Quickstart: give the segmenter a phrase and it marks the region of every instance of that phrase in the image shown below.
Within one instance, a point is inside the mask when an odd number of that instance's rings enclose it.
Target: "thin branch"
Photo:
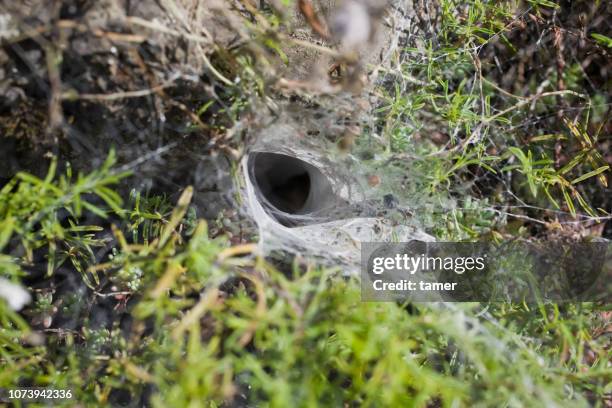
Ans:
[[[136,25],[173,36],[186,39],[199,44],[203,44],[211,46],[214,46],[213,36],[202,27],[201,30],[205,33],[206,37],[189,33],[184,31],[178,31],[167,27],[158,23],[148,21],[138,17],[133,16],[125,18],[127,22]],[[225,84],[231,86],[233,82],[220,73],[212,64],[206,55],[202,50],[201,56],[206,66],[213,74],[216,78]]]
[[[111,101],[129,98],[135,98],[147,96],[158,92],[166,88],[171,87],[178,78],[181,76],[176,74],[173,78],[161,84],[151,88],[133,91],[129,91],[105,94],[80,94],[70,91],[62,93],[61,99],[66,100],[84,100],[107,101]]]
[[[510,112],[528,104],[533,101],[544,97],[553,96],[573,95],[581,98],[587,100],[589,100],[588,96],[579,93],[574,91],[568,90],[559,91],[547,92],[539,94],[534,95],[526,98],[520,101],[516,104],[492,116],[483,119],[483,123],[489,123],[500,117],[505,115]]]
[[[166,34],[177,37],[187,39],[194,42],[201,43],[209,45],[213,45],[213,41],[211,36],[206,30],[202,29],[206,36],[206,37],[201,36],[185,32],[178,31],[167,27],[161,24],[154,22],[148,21],[138,17],[132,16],[126,18],[126,21],[131,24],[137,25],[143,27]]]

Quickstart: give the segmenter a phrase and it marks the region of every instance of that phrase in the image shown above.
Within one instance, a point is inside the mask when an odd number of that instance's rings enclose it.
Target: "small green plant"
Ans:
[[[559,189],[571,214],[576,215],[575,199],[585,212],[594,217],[598,216],[575,186],[580,183],[596,176],[603,186],[607,186],[607,178],[605,174],[611,168],[604,161],[600,154],[595,150],[593,142],[586,132],[582,131],[575,125],[567,121],[565,122],[573,135],[580,141],[581,149],[577,155],[558,171],[553,167],[554,161],[546,157],[535,161],[530,150],[526,154],[520,149],[516,147],[509,147],[510,153],[521,163],[504,167],[501,171],[518,170],[525,178],[532,196],[536,198],[541,188],[554,206],[560,208],[558,203],[551,193],[552,186]],[[594,169],[571,180],[565,178],[577,165],[589,163]]]
[[[90,285],[91,282],[85,273],[85,264],[93,262],[93,248],[104,244],[103,240],[95,239],[93,233],[101,231],[101,227],[94,225],[79,225],[79,220],[85,211],[101,218],[107,218],[109,210],[120,213],[122,200],[118,194],[109,187],[126,177],[129,173],[111,172],[111,167],[115,162],[115,154],[113,150],[101,167],[88,175],[73,175],[69,164],[65,172],[56,179],[57,161],[53,158],[45,178],[41,179],[26,173],[19,173],[0,190],[0,250],[8,246],[14,237],[18,237],[18,245],[24,253],[19,263],[32,263],[34,251],[43,248],[48,248],[47,276],[51,276],[57,267],[69,260]],[[18,267],[8,258],[4,256],[5,262],[0,263],[0,272],[9,276],[17,273]],[[94,196],[106,204],[110,210],[102,209],[92,200]]]

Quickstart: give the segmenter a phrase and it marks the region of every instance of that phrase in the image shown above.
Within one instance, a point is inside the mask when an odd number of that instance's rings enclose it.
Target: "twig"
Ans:
[[[112,101],[122,99],[144,97],[158,92],[173,85],[176,80],[181,77],[180,75],[176,75],[169,80],[157,86],[151,88],[134,91],[129,91],[105,94],[80,94],[70,91],[62,93],[61,98],[63,100],[84,100],[107,101]]]
[[[266,303],[266,297],[264,287],[262,281],[254,275],[245,273],[239,274],[253,283],[257,298],[257,303],[255,309],[255,319],[252,319],[246,330],[239,339],[239,343],[243,348],[251,341],[262,318],[265,316],[267,308]]]
[[[85,25],[76,22],[72,20],[61,20],[57,22],[57,27],[62,28],[70,28],[75,29],[81,32],[91,31],[95,36],[108,38],[109,40],[121,42],[131,42],[140,43],[145,41],[147,37],[140,35],[134,34],[130,34],[107,31],[95,28],[91,28]]]
[[[203,28],[202,29],[206,36],[206,37],[189,33],[190,32],[179,31],[171,29],[163,25],[145,20],[141,18],[132,16],[126,18],[126,22],[166,34],[185,39],[201,44],[205,44],[211,46],[215,45],[210,33]],[[233,82],[220,73],[212,64],[202,49],[201,56],[206,66],[213,74],[219,80],[227,85],[233,85]]]
[[[126,21],[131,24],[137,25],[143,27],[166,34],[173,36],[187,39],[191,41],[205,44],[209,45],[213,45],[212,35],[203,29],[202,29],[206,36],[206,37],[201,36],[185,32],[178,31],[167,27],[159,23],[155,22],[148,21],[138,17],[131,16],[126,18]]]
[[[50,95],[48,111],[49,119],[49,127],[48,131],[52,131],[60,126],[63,122],[63,112],[61,104],[62,95],[61,92],[62,85],[58,65],[60,62],[59,56],[54,46],[50,45],[45,48],[45,56],[49,81],[51,90]]]
[[[298,0],[298,6],[299,10],[315,33],[325,39],[329,39],[329,34],[323,23],[322,23],[314,9],[312,2],[309,0]]]
[[[107,297],[124,296],[129,296],[133,295],[133,292],[129,291],[120,291],[104,293],[96,291],[92,292],[97,296],[105,298]]]
[[[409,83],[414,84],[421,86],[428,86],[432,85],[432,84],[414,77],[414,76],[407,74],[403,72],[399,69],[389,69],[381,66],[377,66],[376,69],[377,70],[390,74],[398,75],[404,80]]]
[[[306,48],[310,48],[320,52],[327,55],[334,57],[342,57],[341,53],[328,47],[324,46],[308,41],[302,40],[292,37],[280,36],[281,41],[285,39],[295,44]]]
[[[222,261],[230,257],[238,255],[253,254],[257,249],[257,244],[243,244],[241,245],[233,246],[225,249],[221,251],[217,257],[218,261]]]
[[[526,98],[520,101],[516,104],[492,116],[483,119],[483,123],[489,123],[502,116],[512,111],[520,108],[525,105],[529,104],[531,102],[540,98],[551,96],[573,95],[581,98],[587,100],[589,100],[588,96],[569,90],[564,90],[562,91],[556,91],[543,93],[534,95]]]
[[[123,42],[131,42],[140,43],[146,40],[145,36],[134,34],[130,34],[107,31],[95,28],[91,28],[83,24],[80,24],[72,20],[58,20],[55,26],[62,29],[74,29],[80,32],[85,32],[89,31],[94,35],[98,37],[105,37],[112,41]],[[17,43],[26,39],[38,37],[50,31],[53,27],[50,25],[43,25],[38,27],[29,29],[15,36],[4,39],[7,44]]]
[[[185,315],[172,330],[172,337],[176,340],[180,339],[180,336],[193,324],[199,321],[201,317],[205,315],[205,313],[221,300],[221,292],[216,288],[212,288],[205,292],[196,305],[188,311]]]

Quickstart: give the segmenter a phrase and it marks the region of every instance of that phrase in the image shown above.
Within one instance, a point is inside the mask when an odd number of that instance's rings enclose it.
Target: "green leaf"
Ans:
[[[188,207],[193,195],[193,186],[188,186],[183,192],[180,197],[178,201],[177,205],[173,211],[169,221],[164,227],[161,233],[159,243],[159,248],[163,247],[168,240],[175,229],[179,224],[187,211]]]
[[[608,170],[611,167],[608,165],[604,165],[606,166],[602,166],[597,169],[587,173],[575,179],[570,183],[572,184],[576,184],[587,179],[598,175]]]
[[[546,134],[544,135],[540,135],[530,138],[531,142],[537,142],[553,140],[565,140],[568,138],[561,134]]]
[[[515,147],[509,147],[508,149],[512,152],[514,156],[518,158],[523,164],[528,162],[528,160],[526,156],[523,151],[519,148]]]
[[[612,38],[606,36],[602,34],[594,33],[592,33],[591,36],[593,38],[599,43],[609,48],[612,48]]]
[[[122,202],[121,198],[115,191],[103,186],[99,186],[94,192],[107,203],[113,210],[117,214],[121,214],[122,210],[120,206]]]
[[[82,205],[88,210],[102,218],[107,219],[107,215],[105,211],[98,207],[86,201],[82,201]]]
[[[563,185],[561,185],[562,193],[564,197],[569,210],[573,217],[574,215],[575,217],[576,213],[575,207],[572,200],[572,199],[566,189]]]
[[[581,194],[576,191],[574,192],[575,194],[574,195],[582,208],[583,208],[585,212],[594,217],[596,217],[596,214],[584,199]]]
[[[8,243],[9,239],[11,238],[15,223],[15,219],[12,217],[10,217],[5,219],[0,222],[0,250],[2,250],[4,246]]]
[[[537,186],[534,179],[532,174],[528,173],[530,174],[525,175],[527,176],[527,181],[531,192],[534,198],[537,197]]]
[[[557,4],[551,1],[547,0],[528,0],[529,3],[535,6],[540,6],[552,8],[557,9],[561,7]]]
[[[585,152],[581,152],[576,156],[567,164],[559,170],[559,174],[565,174],[581,163],[585,156]]]

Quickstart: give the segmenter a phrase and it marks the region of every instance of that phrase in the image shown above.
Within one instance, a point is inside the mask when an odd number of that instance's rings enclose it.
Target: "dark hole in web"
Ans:
[[[308,163],[290,156],[273,153],[256,153],[251,158],[251,173],[254,177],[255,184],[261,196],[276,210],[289,214],[304,214],[305,205],[311,192],[311,173],[318,170]]]
[[[267,191],[266,199],[276,208],[284,212],[291,214],[297,214],[302,210],[310,192],[310,176],[305,172],[287,178],[278,180],[278,184],[273,184],[271,190]]]
[[[287,227],[293,227],[323,223],[344,218],[348,216],[355,217],[364,210],[359,206],[351,207],[347,201],[336,194],[331,179],[313,164],[295,157],[280,153],[260,152],[251,152],[248,157],[247,165],[250,179],[255,191],[257,199],[267,213],[281,224]]]

